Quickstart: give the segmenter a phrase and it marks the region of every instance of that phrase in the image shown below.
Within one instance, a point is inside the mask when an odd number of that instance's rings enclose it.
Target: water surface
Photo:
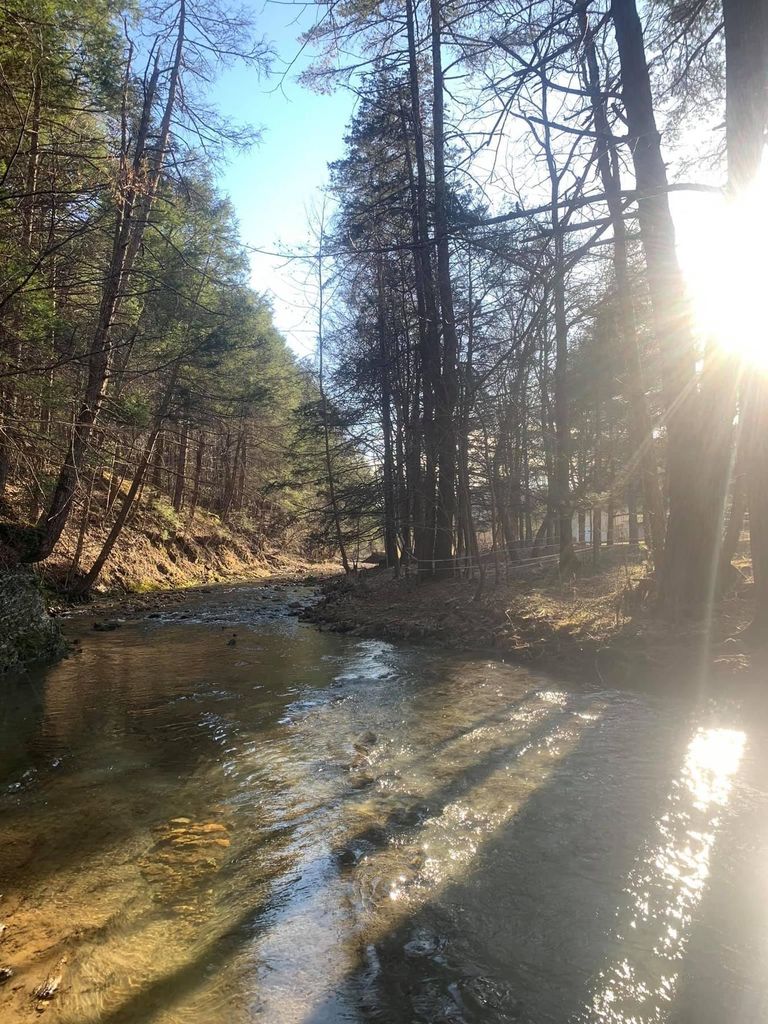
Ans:
[[[5,682],[0,754],[0,918],[8,927],[0,943],[0,963],[15,972],[0,990],[0,1020],[11,1024],[39,1018],[70,1024],[361,1024],[365,1022],[615,1024],[742,1024],[768,1021],[768,716],[761,701],[675,695],[675,681],[653,695],[572,687],[546,675],[498,662],[324,633],[298,623],[286,604],[301,594],[240,585],[191,596],[160,617],[129,621],[113,632],[95,632],[86,616],[69,623],[82,652],[41,673]],[[63,978],[55,997],[43,1005],[33,992],[52,973]]]

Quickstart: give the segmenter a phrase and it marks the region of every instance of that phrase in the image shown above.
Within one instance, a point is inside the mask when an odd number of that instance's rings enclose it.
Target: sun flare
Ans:
[[[723,352],[735,355],[746,365],[768,372],[768,319],[766,312],[768,293],[768,159],[764,157],[760,171],[751,186],[736,196],[705,200],[681,205],[676,215],[680,259],[686,279],[698,331],[703,343],[716,343]]]

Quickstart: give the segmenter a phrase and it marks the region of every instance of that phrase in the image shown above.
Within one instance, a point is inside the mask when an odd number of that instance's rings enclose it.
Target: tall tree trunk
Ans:
[[[397,545],[397,528],[393,454],[389,353],[385,291],[385,285],[381,257],[377,262],[377,308],[378,326],[381,423],[384,443],[383,466],[384,539],[387,566],[393,569],[395,577],[399,575],[399,563]]]
[[[540,78],[544,149],[549,174],[551,209],[551,224],[554,252],[553,279],[552,283],[555,338],[554,400],[555,440],[554,463],[555,502],[559,527],[560,571],[570,571],[578,564],[573,547],[572,510],[570,491],[570,455],[571,443],[568,386],[568,332],[565,295],[564,237],[560,217],[560,177],[553,152],[547,103],[548,83],[543,73]]]
[[[329,496],[337,544],[345,574],[351,573],[342,529],[340,512],[337,497],[330,439],[330,429],[327,399],[324,382],[324,280],[323,265],[324,219],[321,223],[317,263],[318,297],[318,375],[321,405],[325,462]]]
[[[414,267],[416,287],[423,394],[422,429],[425,453],[423,483],[419,500],[423,521],[416,523],[415,552],[420,572],[431,572],[434,564],[437,496],[437,447],[435,409],[440,381],[440,344],[437,306],[429,238],[429,201],[419,79],[420,73],[413,0],[406,0],[406,22],[408,49],[410,103],[416,173],[414,187],[414,215],[412,220],[414,239]]]
[[[186,27],[186,0],[180,0],[174,54],[169,72],[168,90],[156,143],[149,145],[150,132],[155,116],[154,102],[160,73],[159,59],[155,61],[153,73],[148,84],[131,167],[127,167],[127,154],[123,153],[123,189],[114,230],[110,261],[103,285],[99,315],[89,351],[87,381],[81,406],[75,420],[67,450],[47,509],[37,524],[38,543],[32,557],[25,560],[38,561],[48,556],[55,546],[67,522],[80,470],[88,450],[91,433],[100,413],[108,385],[115,322],[123,301],[152,207],[160,185],[180,79]]]
[[[597,501],[601,500],[604,483],[603,476],[603,445],[602,422],[602,390],[599,379],[596,386],[595,401],[595,436],[593,462],[593,491],[598,496]],[[594,567],[599,567],[602,538],[602,507],[598,504],[594,504],[592,511],[591,537],[592,543],[592,558]]]
[[[435,415],[438,473],[438,485],[435,546],[436,573],[443,574],[452,572],[453,530],[456,502],[456,428],[455,421],[458,386],[457,374],[458,346],[450,266],[445,162],[444,87],[441,45],[441,15],[440,0],[430,0],[433,91],[432,118],[433,124],[434,219],[437,255],[437,274],[442,334],[441,368]]]
[[[458,451],[458,484],[460,499],[460,517],[462,522],[469,567],[476,566],[478,571],[478,584],[476,598],[482,593],[485,580],[485,565],[480,556],[477,534],[473,515],[469,461],[470,416],[475,403],[474,380],[474,305],[471,248],[468,255],[468,295],[467,346],[465,370],[464,398],[460,419]]]
[[[659,594],[662,604],[674,615],[682,613],[705,614],[710,604],[712,582],[719,559],[722,507],[728,468],[727,432],[722,431],[709,412],[703,421],[696,369],[697,356],[684,284],[675,248],[675,232],[669,205],[667,176],[656,123],[642,29],[635,0],[612,0],[611,10],[621,68],[623,98],[638,193],[638,212],[642,241],[646,259],[654,327],[661,353],[662,378],[666,411],[669,515],[664,553],[659,575]],[[718,388],[722,406],[726,405],[730,387]]]
[[[90,521],[90,515],[94,490],[99,467],[95,467],[92,472],[87,493],[84,499],[81,520],[75,549],[71,563],[67,573],[67,582],[78,572]]]
[[[153,452],[151,482],[152,486],[159,490],[162,486],[163,481],[162,476],[164,464],[164,434],[162,430],[157,438],[153,448]]]
[[[607,114],[605,95],[602,90],[593,34],[589,28],[586,13],[581,11],[581,24],[588,88],[595,126],[598,168],[609,212],[613,234],[613,264],[616,292],[616,303],[625,363],[625,389],[629,412],[629,428],[632,456],[639,464],[646,521],[646,537],[654,562],[662,558],[665,531],[664,510],[651,419],[645,392],[644,377],[632,297],[632,290],[627,249],[627,235],[623,212],[619,164]]]
[[[191,524],[194,519],[197,508],[199,498],[205,445],[204,433],[201,430],[198,440],[195,461],[195,467],[193,485],[189,508],[188,523]]]
[[[768,126],[768,6],[764,0],[723,0],[726,48],[726,129],[729,181],[732,199],[736,199],[753,184],[762,161],[767,160],[765,143]],[[755,603],[753,620],[747,631],[748,638],[763,643],[768,637],[768,374],[752,373],[742,388],[744,467],[746,477]],[[755,201],[764,203],[765,197],[760,195]]]
[[[181,434],[176,465],[176,473],[173,498],[173,508],[177,513],[182,510],[186,483],[186,470],[189,430],[189,423],[186,406],[181,423]]]

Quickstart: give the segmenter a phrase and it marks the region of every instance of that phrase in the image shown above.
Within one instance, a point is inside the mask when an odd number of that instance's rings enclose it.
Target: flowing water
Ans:
[[[242,585],[194,595],[163,615],[130,621],[114,632],[94,632],[86,617],[69,623],[81,652],[37,675],[4,681],[0,763],[0,919],[8,926],[0,942],[0,965],[15,972],[0,988],[0,1021],[11,1024],[39,1018],[72,1024],[334,1024],[342,1022],[450,1022],[743,1024],[768,1021],[768,712],[759,699],[675,697],[675,679],[655,695],[572,687],[540,673],[497,662],[319,632],[296,621],[286,604],[298,594]],[[49,1002],[33,995],[49,974],[62,980]]]

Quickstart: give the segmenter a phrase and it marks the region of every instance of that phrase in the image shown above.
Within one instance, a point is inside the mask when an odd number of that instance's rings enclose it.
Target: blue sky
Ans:
[[[308,213],[327,178],[327,163],[342,156],[345,128],[354,108],[354,97],[344,90],[331,95],[316,95],[297,83],[296,76],[308,63],[309,53],[303,53],[280,86],[280,70],[300,53],[297,38],[303,29],[309,27],[318,10],[313,6],[250,0],[259,33],[265,35],[278,53],[273,76],[260,81],[254,71],[240,68],[224,73],[211,96],[223,114],[240,123],[263,129],[262,143],[245,154],[231,154],[228,165],[220,170],[220,186],[233,199],[245,244],[269,250],[294,250],[308,239]],[[314,328],[306,322],[300,266],[289,267],[277,257],[252,255],[252,284],[257,290],[268,293],[274,305],[276,324],[299,355],[311,354],[315,343]]]

